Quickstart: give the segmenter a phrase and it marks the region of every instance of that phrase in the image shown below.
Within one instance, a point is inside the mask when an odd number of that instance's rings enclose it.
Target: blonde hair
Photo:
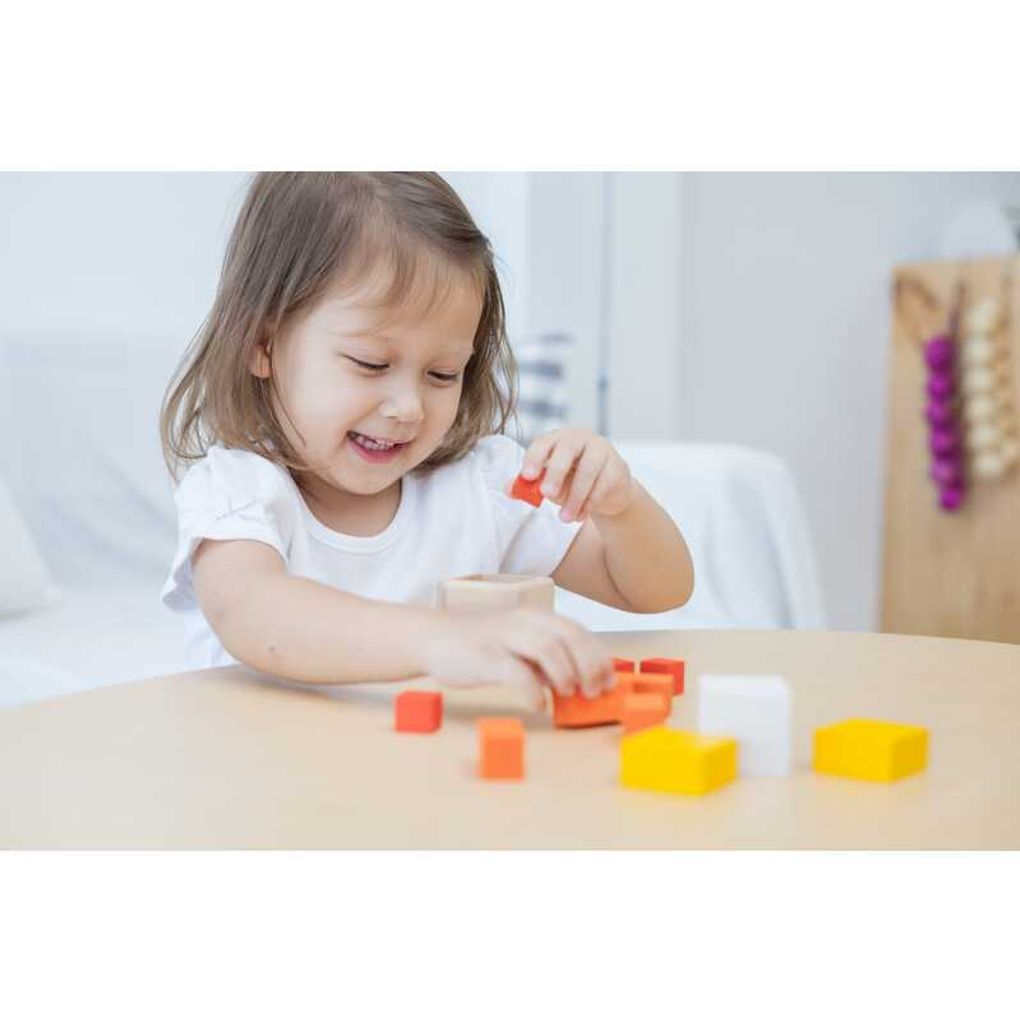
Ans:
[[[307,469],[283,430],[271,397],[276,375],[260,379],[250,369],[253,351],[262,343],[271,354],[273,342],[296,317],[311,309],[328,288],[348,291],[369,280],[380,268],[388,272],[387,283],[372,301],[380,308],[396,308],[412,296],[425,296],[427,309],[443,299],[454,279],[469,278],[479,289],[483,306],[455,420],[442,443],[421,466],[432,467],[461,458],[482,435],[504,431],[515,410],[518,372],[506,333],[504,304],[490,245],[451,186],[439,174],[420,172],[259,173],[252,181],[229,240],[213,308],[188,347],[167,389],[160,416],[161,445],[168,470],[176,480],[182,463],[202,458],[212,443],[250,450],[297,471]]]

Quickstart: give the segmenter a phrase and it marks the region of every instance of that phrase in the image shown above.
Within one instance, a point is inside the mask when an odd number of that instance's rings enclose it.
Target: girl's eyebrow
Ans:
[[[373,339],[380,340],[392,345],[399,342],[395,339],[369,329],[353,331],[344,329],[343,334],[346,338],[361,339]],[[453,342],[445,346],[442,353],[448,353],[452,355],[462,355],[471,356],[474,352],[473,342],[466,344]]]

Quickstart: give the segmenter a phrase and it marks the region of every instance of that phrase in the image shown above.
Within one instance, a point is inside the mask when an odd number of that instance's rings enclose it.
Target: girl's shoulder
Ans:
[[[206,504],[227,502],[233,505],[240,499],[251,501],[268,501],[285,496],[293,489],[293,483],[286,469],[263,456],[251,451],[214,445],[209,447],[205,455],[190,466],[179,482],[175,495],[178,504],[196,502]]]

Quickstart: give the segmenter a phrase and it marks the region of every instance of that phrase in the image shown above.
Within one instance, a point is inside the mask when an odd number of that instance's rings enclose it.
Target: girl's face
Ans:
[[[403,475],[424,461],[440,444],[455,420],[462,389],[464,369],[473,354],[473,341],[483,308],[480,294],[468,281],[451,283],[449,294],[424,316],[415,316],[411,310],[386,315],[386,325],[378,327],[379,311],[358,304],[358,294],[341,297],[326,296],[284,334],[274,346],[271,365],[262,348],[256,350],[251,371],[264,378],[273,372],[284,412],[278,416],[291,442],[314,474],[311,489],[321,499],[334,490],[353,495],[373,496],[391,488]]]

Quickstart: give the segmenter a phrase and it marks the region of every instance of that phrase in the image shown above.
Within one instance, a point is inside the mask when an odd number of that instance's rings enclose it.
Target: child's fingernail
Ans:
[[[561,510],[559,517],[564,522],[568,522],[571,520],[572,516],[567,510]]]
[[[537,473],[536,469],[532,466],[526,465],[523,469],[521,473],[524,478],[529,479],[533,479]]]

